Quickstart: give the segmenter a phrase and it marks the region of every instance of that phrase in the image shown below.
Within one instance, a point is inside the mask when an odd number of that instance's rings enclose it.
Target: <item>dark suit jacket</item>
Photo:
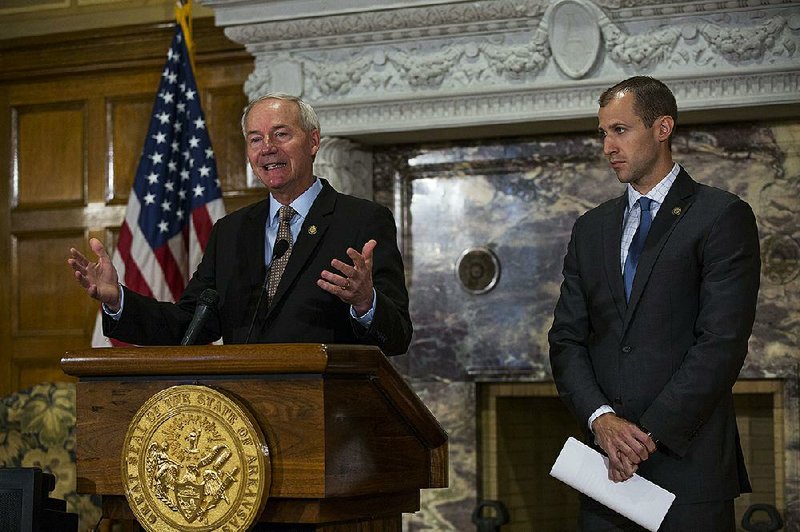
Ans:
[[[396,230],[393,216],[389,210],[373,202],[338,193],[323,179],[323,188],[305,219],[272,303],[267,310],[264,297],[249,343],[298,342],[377,345],[387,355],[401,354],[407,350],[412,333],[402,259],[396,243]],[[217,309],[198,339],[197,343],[208,343],[222,337],[226,344],[245,342],[265,276],[264,251],[265,228],[270,202],[266,199],[226,216],[215,224],[203,258],[178,304],[158,302],[125,289],[124,309],[118,323],[104,315],[104,331],[106,335],[127,342],[142,345],[170,345],[179,344],[191,320],[199,297],[204,289],[213,288],[220,294]],[[332,270],[331,260],[337,258],[349,264],[353,262],[345,255],[348,246],[360,251],[369,239],[377,240],[373,258],[373,281],[377,296],[375,315],[370,328],[366,330],[351,319],[348,305],[315,284],[324,269]]]
[[[620,246],[626,195],[607,202],[581,216],[575,224],[564,263],[564,278],[549,337],[551,367],[560,395],[593,443],[587,424],[589,416],[604,403],[612,406],[618,415],[649,430],[659,442],[659,450],[640,466],[639,473],[676,494],[676,504],[729,499],[750,488],[742,457],[731,390],[743,364],[753,323],[760,278],[759,244],[755,219],[749,205],[731,193],[696,183],[682,168],[651,226],[633,284],[630,301],[626,304],[620,262]]]

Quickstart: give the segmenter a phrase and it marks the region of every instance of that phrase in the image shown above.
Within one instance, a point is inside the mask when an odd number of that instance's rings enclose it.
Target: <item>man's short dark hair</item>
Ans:
[[[655,120],[662,116],[671,116],[677,125],[678,112],[676,101],[672,92],[663,82],[648,76],[634,76],[618,83],[604,91],[598,101],[600,107],[604,107],[621,92],[633,94],[634,98],[634,110],[648,128],[652,126]]]

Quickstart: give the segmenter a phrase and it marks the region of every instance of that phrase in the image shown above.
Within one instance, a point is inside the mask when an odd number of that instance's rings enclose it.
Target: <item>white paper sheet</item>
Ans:
[[[565,443],[549,474],[640,525],[652,532],[656,532],[673,502],[675,495],[646,479],[636,474],[631,478],[623,482],[615,483],[608,479],[608,459],[590,447],[571,437]]]

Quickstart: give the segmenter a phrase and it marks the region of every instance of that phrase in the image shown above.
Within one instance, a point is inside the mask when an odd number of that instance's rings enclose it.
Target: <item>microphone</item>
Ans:
[[[216,306],[219,299],[217,291],[209,288],[204,290],[201,294],[191,322],[180,345],[184,346],[194,344],[202,328]]]
[[[281,239],[276,242],[274,246],[269,266],[267,267],[263,285],[260,291],[255,310],[252,317],[245,341],[245,344],[249,343],[249,339],[252,332],[262,299],[268,288],[271,269],[276,260],[280,258],[288,251],[290,244],[287,239]]]

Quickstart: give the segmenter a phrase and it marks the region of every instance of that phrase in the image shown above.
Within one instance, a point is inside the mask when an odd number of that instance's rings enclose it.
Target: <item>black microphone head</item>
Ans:
[[[290,245],[286,239],[282,239],[277,241],[273,249],[273,260],[281,258],[288,250]]]
[[[202,291],[195,309],[194,314],[187,330],[180,345],[190,345],[194,344],[199,335],[205,323],[213,313],[219,299],[217,291],[209,288]]]
[[[214,307],[217,305],[219,298],[218,292],[215,290],[210,288],[206,288],[201,294],[197,305],[205,305],[209,307]]]

